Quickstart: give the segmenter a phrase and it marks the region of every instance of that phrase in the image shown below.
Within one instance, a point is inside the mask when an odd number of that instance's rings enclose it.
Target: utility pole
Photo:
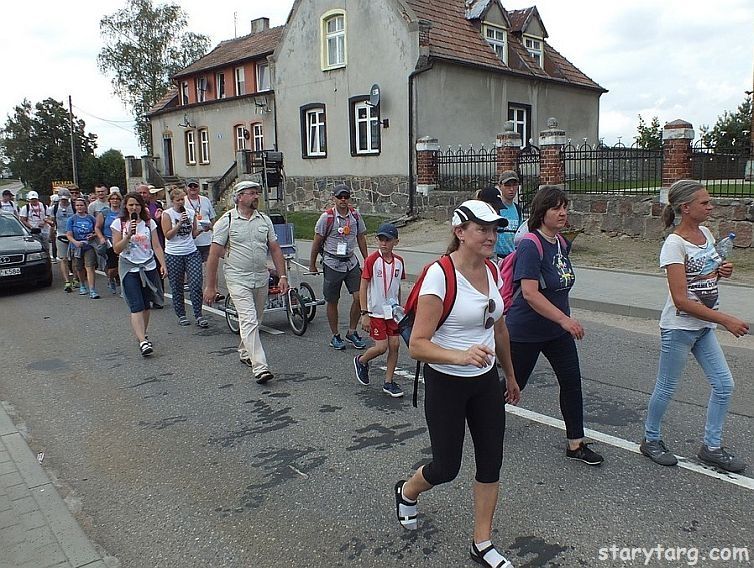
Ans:
[[[74,130],[72,108],[72,98],[69,94],[69,123],[70,131],[71,153],[72,160],[73,180],[74,184],[78,185],[78,181],[77,164],[75,150],[74,134]]]

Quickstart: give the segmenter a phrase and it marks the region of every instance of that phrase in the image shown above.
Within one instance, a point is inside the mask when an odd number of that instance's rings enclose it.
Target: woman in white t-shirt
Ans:
[[[398,521],[407,529],[416,529],[416,500],[421,493],[455,478],[460,468],[466,423],[474,441],[476,467],[473,500],[475,524],[470,553],[474,560],[486,566],[506,568],[511,565],[491,544],[492,521],[497,502],[505,425],[505,401],[515,405],[519,399],[519,389],[514,376],[507,330],[504,321],[502,299],[496,283],[497,276],[485,261],[493,253],[501,218],[488,203],[470,199],[455,209],[452,220],[453,238],[448,252],[456,277],[456,296],[452,309],[439,327],[446,290],[445,274],[437,262],[429,268],[422,283],[410,345],[411,357],[428,363],[424,366],[425,388],[425,412],[432,449],[432,462],[419,468],[408,481],[399,481],[394,488]],[[505,395],[499,379],[496,361],[501,363],[506,379]]]
[[[150,311],[153,304],[162,305],[163,301],[162,288],[160,278],[165,276],[165,259],[157,233],[157,225],[150,217],[145,203],[140,195],[134,192],[126,195],[121,216],[115,219],[111,225],[113,248],[119,259],[119,271],[123,296],[130,309],[130,320],[133,331],[139,342],[139,347],[143,357],[153,354],[153,346],[147,335]],[[160,263],[159,274],[155,257]]]
[[[735,316],[718,311],[718,281],[720,277],[731,277],[733,265],[722,259],[716,250],[714,239],[708,228],[700,225],[708,219],[713,208],[710,196],[702,184],[692,180],[679,180],[670,187],[668,198],[669,203],[663,212],[665,227],[671,227],[677,214],[681,219],[674,230],[666,239],[660,254],[660,266],[666,270],[669,290],[669,295],[660,319],[661,347],[657,380],[649,405],[645,427],[645,437],[640,446],[641,452],[659,465],[672,466],[678,461],[663,442],[660,433],[661,421],[686,365],[689,353],[693,354],[705,373],[712,389],[708,405],[703,443],[697,454],[701,461],[731,472],[742,472],[746,464],[722,446],[722,429],[734,387],[734,381],[715,334],[716,324],[721,324],[737,338],[748,332],[749,325]]]
[[[181,326],[190,326],[186,313],[184,298],[184,275],[188,275],[188,285],[193,312],[198,326],[204,328],[208,327],[209,323],[202,315],[202,258],[193,239],[203,231],[197,228],[196,212],[192,209],[185,207],[185,192],[179,188],[173,188],[170,193],[172,207],[163,211],[160,222],[165,239],[165,256],[172,295],[173,306]]]

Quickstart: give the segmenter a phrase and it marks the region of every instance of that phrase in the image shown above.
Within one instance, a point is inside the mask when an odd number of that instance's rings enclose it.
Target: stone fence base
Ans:
[[[626,196],[570,194],[569,221],[573,227],[583,229],[586,234],[606,233],[612,236],[623,235],[653,240],[663,238],[665,231],[661,218],[664,205],[659,202],[659,196]],[[743,248],[752,247],[752,232],[754,225],[754,199],[750,198],[733,199],[729,198],[716,198],[712,200],[715,207],[709,220],[706,224],[717,237],[732,232],[736,233],[735,246]]]
[[[408,208],[408,193],[409,181],[407,176],[387,176],[367,177],[342,176],[327,178],[301,177],[287,177],[285,184],[285,206],[287,210],[314,210],[321,211],[332,206],[332,190],[335,185],[343,183],[351,188],[352,201],[362,214],[381,214],[397,218],[405,214]]]

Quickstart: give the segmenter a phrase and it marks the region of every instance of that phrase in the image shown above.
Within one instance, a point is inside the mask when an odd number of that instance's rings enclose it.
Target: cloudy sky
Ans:
[[[601,0],[540,0],[536,3],[549,35],[548,41],[586,74],[610,91],[601,98],[600,135],[613,144],[619,136],[627,143],[636,135],[637,115],[642,114],[648,122],[656,114],[662,123],[681,117],[696,126],[714,123],[723,110],[735,110],[752,86],[754,67],[754,11],[751,0],[718,0],[714,3],[691,0],[608,2]],[[100,0],[95,3],[76,1],[38,0],[31,5],[20,2],[6,2],[3,7],[3,27],[0,38],[6,82],[0,90],[0,117],[2,124],[25,97],[34,103],[49,97],[65,102],[72,95],[75,114],[86,121],[87,131],[99,134],[99,153],[115,147],[127,155],[142,154],[131,131],[130,114],[113,94],[109,79],[98,72],[95,59],[102,46],[98,20],[124,6],[126,0]],[[273,25],[283,25],[294,0],[180,0],[179,4],[188,12],[190,30],[210,36],[213,46],[222,40],[234,37],[234,13],[239,36],[249,32],[249,20],[267,15]],[[511,10],[533,5],[529,0],[505,0],[502,5]]]

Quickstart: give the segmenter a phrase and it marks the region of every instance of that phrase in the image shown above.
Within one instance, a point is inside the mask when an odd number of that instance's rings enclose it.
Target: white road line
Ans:
[[[692,461],[682,456],[677,455],[679,467],[698,474],[713,478],[750,490],[754,491],[754,479],[732,473],[724,473],[717,470]],[[517,406],[506,405],[506,413],[528,420],[565,431],[565,425],[562,420]],[[639,445],[634,442],[594,430],[585,428],[586,437],[633,453],[640,454]],[[396,368],[395,375],[412,379],[415,373]],[[378,366],[382,371],[387,369],[383,366]]]

